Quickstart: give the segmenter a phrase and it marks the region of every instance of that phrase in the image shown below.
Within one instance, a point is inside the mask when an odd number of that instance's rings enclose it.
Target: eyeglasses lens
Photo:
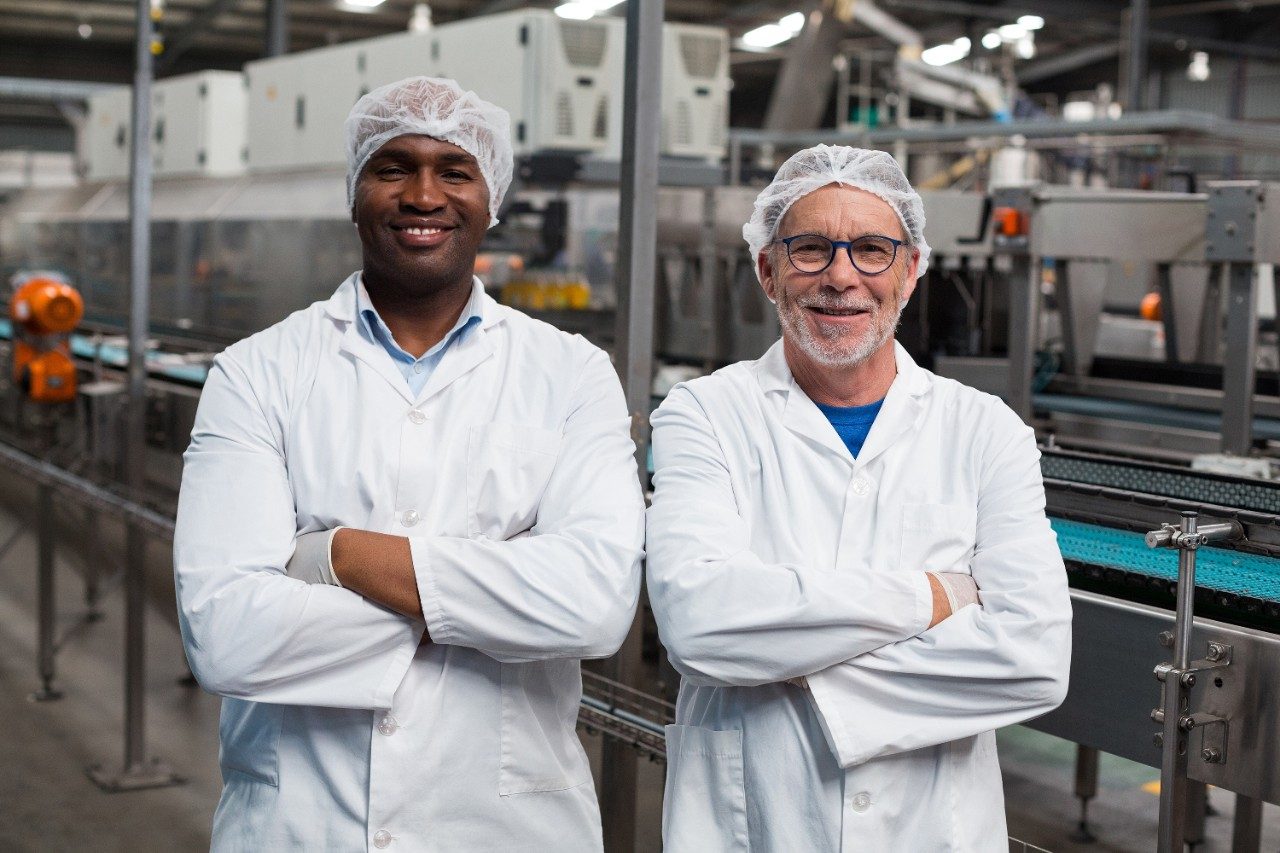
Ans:
[[[834,258],[834,247],[830,240],[819,235],[803,235],[792,240],[788,245],[788,257],[795,268],[801,272],[816,273],[826,269]],[[878,236],[866,236],[854,241],[849,248],[850,257],[855,267],[864,274],[873,275],[884,271],[892,265],[896,255],[896,247],[890,239]]]

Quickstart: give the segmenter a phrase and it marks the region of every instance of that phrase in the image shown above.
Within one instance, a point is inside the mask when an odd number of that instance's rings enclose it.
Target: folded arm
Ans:
[[[504,541],[445,536],[401,537],[359,530],[339,529],[332,543],[333,572],[342,586],[410,617],[426,620],[431,642],[475,648],[505,662],[609,656],[617,650],[631,624],[638,598],[643,540],[643,508],[627,414],[617,377],[603,352],[594,351],[578,381],[552,475],[539,503],[536,523],[528,532]]]
[[[1064,567],[1044,511],[1044,492],[1033,434],[1009,413],[986,447],[978,505],[975,553],[969,566],[981,594],[982,607],[966,607],[930,631],[874,650],[810,675],[807,681],[832,747],[842,766],[848,767],[876,757],[943,743],[1025,720],[1050,711],[1064,699],[1069,668],[1071,612]]]
[[[671,393],[653,417],[656,491],[648,517],[648,589],[661,635],[674,666],[687,680],[700,685],[755,685],[778,682],[817,671],[853,657],[918,634],[936,620],[934,588],[924,572],[876,572],[855,577],[791,564],[766,562],[750,549],[751,533],[739,512],[725,455],[711,425],[694,394],[682,386]]]
[[[205,688],[221,695],[264,702],[359,708],[387,708],[409,664],[424,626],[343,589],[305,584],[284,574],[284,567],[293,551],[296,517],[278,431],[256,398],[249,377],[225,355],[215,362],[201,396],[192,441],[185,457],[174,544],[175,575],[181,630],[192,671]]]

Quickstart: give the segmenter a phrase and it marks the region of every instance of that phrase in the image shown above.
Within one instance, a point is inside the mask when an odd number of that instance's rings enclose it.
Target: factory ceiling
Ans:
[[[1036,57],[1017,63],[1019,79],[1046,91],[1090,88],[1097,82],[1114,81],[1128,27],[1129,3],[1103,0],[921,0],[877,0],[882,9],[921,33],[927,45],[969,37],[977,50],[983,34],[1027,14],[1042,16],[1046,24],[1036,35]],[[135,0],[0,0],[0,76],[127,83],[132,79]],[[1150,0],[1149,43],[1153,66],[1163,61],[1185,63],[1194,49],[1280,63],[1280,0]],[[165,0],[159,29],[166,47],[157,64],[158,77],[213,68],[234,69],[265,54],[267,37],[268,0]],[[740,39],[746,32],[821,3],[778,0],[665,0],[667,20],[726,26],[734,40],[733,75],[736,86],[734,124],[754,123],[771,84],[789,44],[756,51],[742,49]],[[415,0],[386,0],[369,12],[353,12],[339,0],[288,0],[288,50],[297,51],[406,29],[414,12]],[[433,0],[429,5],[435,23],[529,6],[553,7],[555,2],[528,3],[517,0]],[[848,25],[845,48],[854,54],[891,51],[891,43],[856,22]],[[48,105],[16,104],[11,99],[0,103],[0,118],[54,113]],[[854,0],[826,0],[847,10]],[[605,14],[621,14],[621,4]]]

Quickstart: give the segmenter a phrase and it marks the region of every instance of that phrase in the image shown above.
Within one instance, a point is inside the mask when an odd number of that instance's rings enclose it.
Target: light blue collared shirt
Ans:
[[[415,396],[420,395],[432,374],[454,341],[462,338],[470,329],[481,321],[481,287],[474,284],[471,297],[454,325],[442,339],[419,358],[415,358],[397,344],[391,332],[374,307],[361,277],[357,281],[356,300],[359,333],[367,342],[379,344],[392,358]]]

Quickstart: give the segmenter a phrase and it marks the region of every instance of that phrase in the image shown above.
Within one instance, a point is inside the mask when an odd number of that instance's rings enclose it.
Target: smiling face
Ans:
[[[820,367],[850,367],[862,363],[891,342],[903,306],[915,288],[918,253],[909,246],[900,246],[890,268],[871,277],[855,269],[845,249],[839,247],[830,265],[819,273],[803,273],[792,267],[784,245],[776,242],[762,251],[757,261],[763,288],[776,305],[786,345]],[[907,239],[902,224],[892,208],[875,194],[842,185],[828,185],[795,201],[778,226],[778,238],[814,233],[839,241],[851,241],[867,235],[881,235],[900,240]]]
[[[423,296],[451,286],[470,286],[477,252],[489,224],[488,191],[475,158],[456,145],[421,135],[403,135],[390,140],[369,158],[356,184],[352,213],[363,247],[365,284],[395,287],[409,295]]]

